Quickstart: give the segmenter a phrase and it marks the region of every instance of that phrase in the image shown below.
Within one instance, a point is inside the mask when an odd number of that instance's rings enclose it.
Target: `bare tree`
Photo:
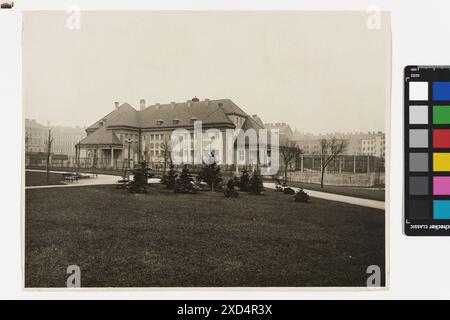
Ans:
[[[171,152],[172,152],[170,140],[168,136],[165,136],[163,141],[160,145],[160,147],[162,150],[163,155],[164,159],[164,163],[163,174],[167,173],[166,172],[167,164],[168,160],[171,165],[172,163],[172,159]]]
[[[334,160],[337,156],[343,153],[347,147],[348,143],[346,140],[339,140],[334,137],[328,140],[323,138],[320,143],[320,147],[321,169],[321,188],[323,188],[324,182],[324,177],[325,171],[330,162]]]
[[[302,154],[302,150],[300,149],[295,141],[287,141],[284,145],[280,145],[279,150],[284,166],[284,181],[287,182],[287,174],[289,165],[294,161]]]
[[[45,143],[47,146],[47,152],[46,171],[46,177],[47,183],[49,183],[50,173],[51,159],[51,155],[53,140],[54,140],[51,133],[51,131],[49,128],[48,135],[48,139]]]

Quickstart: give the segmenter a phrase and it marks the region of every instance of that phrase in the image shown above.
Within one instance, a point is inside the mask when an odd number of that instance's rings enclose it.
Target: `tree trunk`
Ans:
[[[284,172],[284,182],[287,183],[287,173],[288,169],[287,165],[285,165]]]
[[[321,188],[323,188],[324,184],[324,179],[325,169],[326,168],[322,167],[321,178]]]

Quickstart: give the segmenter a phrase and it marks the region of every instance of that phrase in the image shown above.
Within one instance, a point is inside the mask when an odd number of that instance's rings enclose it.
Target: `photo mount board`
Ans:
[[[404,233],[409,236],[450,236],[450,192],[447,183],[450,178],[449,164],[446,159],[450,159],[450,149],[442,140],[446,133],[450,128],[450,116],[445,115],[450,112],[450,66],[406,66],[404,72],[404,159],[405,163],[404,170]],[[428,116],[416,112],[421,108],[428,108]],[[425,136],[428,141],[423,141]]]

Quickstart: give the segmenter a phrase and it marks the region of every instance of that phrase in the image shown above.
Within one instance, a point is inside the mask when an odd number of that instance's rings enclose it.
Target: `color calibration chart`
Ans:
[[[413,236],[450,236],[450,66],[407,66],[405,70],[405,173],[405,234]]]

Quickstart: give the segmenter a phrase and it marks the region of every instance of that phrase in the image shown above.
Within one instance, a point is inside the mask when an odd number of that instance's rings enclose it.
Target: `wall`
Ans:
[[[344,186],[371,187],[375,185],[385,184],[385,174],[383,173],[325,173],[324,180],[324,185]],[[300,182],[320,184],[320,179],[321,177],[320,172],[313,172],[315,173],[294,171],[292,172],[288,172],[288,181],[296,182]]]

